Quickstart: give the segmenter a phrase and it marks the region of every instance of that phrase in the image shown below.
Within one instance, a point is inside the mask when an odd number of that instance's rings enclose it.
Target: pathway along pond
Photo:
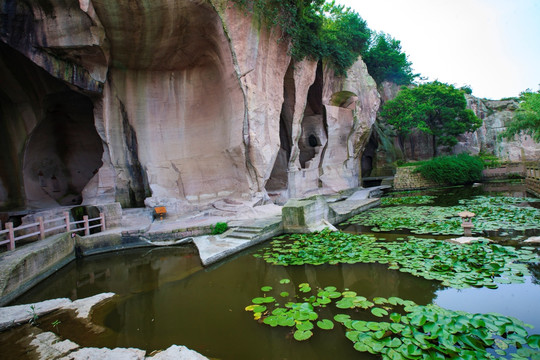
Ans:
[[[409,300],[419,305],[437,304],[444,308],[484,314],[492,312],[516,318],[534,326],[527,334],[540,334],[540,269],[537,250],[533,251],[533,262],[528,265],[531,274],[523,277],[523,283],[501,284],[495,289],[474,287],[460,290],[442,285],[441,281],[427,279],[394,269],[383,263],[347,263],[285,266],[273,265],[263,259],[272,249],[271,243],[266,243],[208,269],[201,268],[195,247],[183,247],[141,249],[90,257],[78,260],[65,267],[18,299],[16,305],[63,297],[77,299],[103,292],[114,292],[120,295],[94,312],[93,321],[104,328],[97,334],[72,319],[70,313],[57,313],[40,318],[40,328],[54,332],[83,346],[100,347],[135,347],[150,351],[167,348],[173,344],[184,345],[210,358],[225,359],[376,359],[381,357],[354,349],[364,350],[357,338],[360,329],[376,322],[389,321],[380,310],[411,306],[396,299]],[[257,306],[285,308],[287,301],[302,303],[304,298],[311,302],[318,316],[311,326],[297,325],[301,332],[297,333],[289,326],[275,326],[272,320],[263,320],[271,315]],[[460,200],[484,194],[485,188],[451,188],[424,194],[436,196],[432,205],[454,206]],[[22,352],[12,344],[20,335],[17,329],[0,334],[0,347],[16,355]],[[386,242],[409,235],[409,231],[397,230],[392,232],[375,232],[376,236],[386,238]],[[507,244],[517,244],[523,236],[513,234],[496,237]],[[310,312],[297,309],[295,324],[309,322]],[[347,301],[363,301],[365,296],[365,308],[345,309]],[[343,225],[344,232],[369,231],[370,227]],[[322,319],[330,320],[334,326],[332,330],[323,330],[329,323],[315,324]],[[345,314],[364,323],[336,318],[336,314]],[[390,332],[373,329],[373,333],[385,338]],[[303,342],[294,338],[308,335],[311,330],[312,336]],[[496,349],[501,353],[505,347],[498,340]],[[254,322],[257,311],[262,311],[262,319]],[[419,349],[410,347],[411,355]],[[439,234],[438,239],[450,238]],[[399,343],[391,344],[398,350]],[[284,239],[282,244],[291,244]]]

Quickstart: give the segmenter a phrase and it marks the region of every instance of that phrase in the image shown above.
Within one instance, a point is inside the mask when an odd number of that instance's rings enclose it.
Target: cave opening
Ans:
[[[361,177],[370,177],[374,167],[374,163],[376,158],[378,146],[378,138],[376,132],[373,130],[362,154],[361,163]]]
[[[53,201],[62,206],[77,205],[82,203],[82,192],[85,186],[98,171],[102,164],[101,158],[103,150],[101,140],[95,129],[94,123],[92,102],[88,97],[73,91],[50,94],[45,97],[43,103],[43,119],[29,136],[25,152],[23,169],[28,203],[35,207],[47,206]]]
[[[60,206],[79,205],[82,201],[82,192],[84,188],[102,165],[103,146],[94,124],[93,102],[90,97],[53,76],[20,53],[4,43],[0,43],[0,76],[3,80],[0,85],[0,150],[2,150],[0,172],[0,208],[7,211],[20,210],[31,208],[38,209]]]
[[[315,160],[319,159],[327,139],[327,133],[325,121],[325,111],[322,100],[323,92],[323,76],[322,63],[319,61],[316,72],[316,76],[314,82],[310,87],[308,91],[307,102],[301,127],[302,134],[299,140],[298,145],[300,151],[299,156],[299,161],[302,169],[308,169],[317,168],[320,164]]]
[[[296,96],[294,78],[294,68],[292,62],[289,66],[284,79],[284,99],[280,115],[280,125],[279,129],[280,143],[280,147],[269,179],[266,184],[266,189],[272,199],[278,203],[285,201],[288,184],[288,166],[291,155],[292,147],[292,129]]]

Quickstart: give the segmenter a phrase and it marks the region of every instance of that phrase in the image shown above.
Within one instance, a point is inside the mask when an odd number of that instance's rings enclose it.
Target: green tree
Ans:
[[[334,1],[323,4],[323,22],[321,34],[322,50],[321,57],[329,60],[331,64],[338,74],[343,75],[347,69],[354,64],[358,58],[367,48],[371,36],[371,32],[364,20],[354,11],[341,5],[336,5]]]
[[[411,64],[408,60],[406,55],[401,49],[400,41],[393,38],[389,35],[382,32],[375,35],[372,39],[371,44],[367,50],[363,55],[363,59],[367,66],[370,74],[375,80],[379,84],[385,81],[390,81],[400,85],[410,85],[418,75],[412,73]]]
[[[338,75],[344,75],[348,69],[357,59],[367,47],[371,33],[365,21],[354,11],[341,5],[336,5],[334,1],[316,0],[229,0],[246,11],[254,13],[269,27],[278,26],[282,29],[285,37],[290,40],[292,45],[290,53],[294,59],[299,60],[307,57],[315,60],[326,59]]]
[[[402,139],[414,129],[417,129],[432,136],[434,157],[437,153],[437,145],[450,146],[457,144],[457,135],[476,130],[482,123],[471,110],[466,108],[467,104],[463,90],[457,89],[452,85],[435,81],[410,88],[404,87],[397,95],[395,99],[386,102],[381,111],[381,117],[392,125]]]
[[[522,133],[532,136],[536,142],[540,142],[540,91],[533,92],[529,90],[520,94],[519,102],[519,106],[515,113],[514,117],[511,122],[507,124],[507,128],[502,134],[503,137],[510,139],[516,135]]]

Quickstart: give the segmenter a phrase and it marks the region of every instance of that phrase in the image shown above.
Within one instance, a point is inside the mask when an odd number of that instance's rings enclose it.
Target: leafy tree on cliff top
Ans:
[[[435,81],[410,88],[403,87],[394,99],[386,102],[381,111],[382,118],[392,125],[402,139],[414,129],[417,129],[432,136],[434,157],[437,153],[437,145],[452,146],[457,143],[457,135],[476,130],[482,123],[471,110],[466,108],[467,104],[463,90],[456,89],[454,86]]]
[[[292,45],[290,53],[293,58],[300,60],[306,57],[316,60],[325,58],[338,74],[343,75],[367,47],[371,33],[365,21],[354,11],[341,5],[336,5],[334,1],[327,2],[323,0],[230,0],[240,7],[257,15],[269,26],[280,26],[286,36],[290,38]]]
[[[371,36],[371,32],[366,23],[358,14],[349,8],[346,8],[342,5],[337,5],[332,1],[323,5],[323,23],[322,30],[320,35],[323,46],[322,58],[329,59],[334,68],[338,74],[344,74],[346,69],[350,68],[367,48]]]
[[[516,111],[513,119],[507,126],[506,130],[502,134],[502,136],[508,139],[512,138],[516,135],[522,133],[532,136],[536,142],[540,142],[540,90],[535,92],[529,91],[521,92],[519,100],[520,102],[519,107]]]
[[[382,32],[375,35],[372,39],[371,44],[367,51],[363,55],[363,59],[367,66],[370,74],[375,80],[379,84],[386,80],[400,85],[410,85],[418,75],[412,73],[411,64],[408,60],[406,55],[401,49],[400,41],[393,38],[389,35]]]

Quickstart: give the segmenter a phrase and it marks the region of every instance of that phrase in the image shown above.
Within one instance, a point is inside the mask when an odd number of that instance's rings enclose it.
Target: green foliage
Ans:
[[[300,60],[306,57],[317,60],[327,59],[338,75],[344,75],[346,71],[357,59],[367,47],[371,33],[365,21],[354,11],[341,5],[336,5],[334,1],[326,3],[325,0],[231,0],[243,9],[253,12],[270,27],[278,26],[283,30],[285,37],[289,38],[292,44],[291,55],[295,60]]]
[[[380,84],[384,81],[389,81],[401,85],[408,85],[412,83],[414,78],[419,76],[412,73],[411,64],[408,60],[406,54],[402,52],[400,42],[387,34],[381,32],[372,38],[371,45],[363,55],[363,59],[367,66],[369,74],[374,78],[376,82]]]
[[[457,142],[457,135],[476,130],[483,123],[471,110],[466,108],[467,104],[463,91],[455,88],[454,86],[435,81],[411,88],[403,87],[394,99],[386,102],[381,111],[381,117],[389,123],[402,136],[409,135],[414,128],[433,136],[433,147],[435,152],[439,144],[445,146],[454,146]]]
[[[211,233],[213,235],[218,235],[223,233],[228,230],[228,224],[225,222],[218,222],[217,224],[210,229],[212,230]]]
[[[461,311],[448,310],[435,305],[419,305],[410,300],[394,297],[387,298],[377,297],[370,300],[350,290],[340,292],[333,286],[316,289],[313,294],[306,294],[302,299],[292,298],[283,307],[272,301],[264,309],[255,303],[246,307],[246,311],[253,312],[254,319],[269,326],[290,328],[295,340],[302,341],[309,339],[315,330],[313,322],[319,318],[319,313],[328,314],[321,309],[333,305],[337,309],[350,312],[334,314],[333,320],[345,327],[345,336],[350,340],[357,351],[370,353],[386,359],[436,359],[440,358],[479,359],[494,359],[493,353],[505,356],[507,351],[516,353],[521,358],[535,358],[539,355],[540,335],[529,335],[527,328],[533,327],[517,319],[493,313],[485,314],[473,314]],[[328,331],[334,330],[335,324],[331,319],[322,319],[316,322],[318,329]],[[353,319],[349,313],[356,317],[361,319]],[[291,287],[290,292],[295,293]]]
[[[483,163],[485,168],[493,168],[501,166],[502,163],[500,159],[496,156],[492,154],[481,152],[477,155]]]
[[[332,1],[323,5],[323,24],[320,35],[320,39],[322,43],[322,52],[319,57],[328,59],[338,75],[344,75],[346,70],[354,63],[367,47],[371,33],[365,21],[354,11],[341,5],[337,5]]]
[[[481,234],[485,231],[501,231],[506,230],[523,231],[540,228],[540,210],[529,206],[519,206],[526,202],[532,202],[531,198],[495,197],[480,196],[469,200],[461,200],[460,205],[451,207],[431,206],[399,206],[371,209],[348,220],[345,224],[354,224],[372,227],[370,231],[392,231],[400,229],[409,229],[412,233],[419,234],[446,235],[462,235],[463,231],[458,213],[467,210],[477,214],[472,220],[474,226],[472,232]]]
[[[465,245],[454,244],[449,242],[409,237],[407,241],[389,242],[378,241],[373,235],[357,235],[338,232],[322,231],[324,232],[289,236],[294,242],[284,242],[277,239],[272,241],[270,249],[261,250],[264,261],[277,265],[306,265],[369,263],[377,262],[383,264],[388,264],[389,268],[428,279],[441,281],[443,285],[458,288],[466,288],[470,286],[496,288],[498,283],[518,283],[524,281],[524,275],[530,274],[524,262],[531,262],[539,258],[529,249],[516,249],[480,241]],[[301,284],[300,291],[305,293],[311,290],[307,284]]]
[[[463,86],[459,89],[461,90],[466,94],[471,95],[472,93],[473,92],[471,87],[467,85],[465,86]]]
[[[512,120],[507,126],[506,130],[502,134],[502,136],[508,139],[512,139],[516,135],[521,133],[530,135],[536,142],[540,142],[540,90],[536,92],[528,91],[521,93],[519,100],[520,102],[519,107],[515,112],[514,118]]]
[[[400,42],[383,33],[373,34],[359,14],[347,7],[337,4],[333,1],[317,0],[231,0],[239,7],[256,15],[269,27],[279,26],[283,31],[285,37],[291,40],[292,45],[290,53],[294,59],[300,60],[307,57],[315,60],[325,59],[338,75],[344,75],[361,54],[366,64],[370,75],[379,83],[385,80],[394,82],[401,85],[409,85],[417,75],[412,73],[411,64],[407,59],[406,54],[402,52]]]
[[[399,196],[385,197],[381,198],[381,205],[387,206],[390,205],[402,205],[423,204],[427,204],[432,203],[435,196],[421,195],[408,195],[406,196]]]
[[[477,157],[473,157],[467,154],[460,154],[456,156],[443,156],[434,158],[421,164],[416,170],[417,172],[421,173],[424,178],[434,181],[440,184],[448,184],[450,185],[471,183],[482,179],[482,173],[484,166],[483,162]]]
[[[30,310],[28,311],[31,317],[30,316],[29,322],[31,325],[36,326],[38,325],[38,321],[39,317],[35,309],[35,305],[31,305],[30,308]]]

